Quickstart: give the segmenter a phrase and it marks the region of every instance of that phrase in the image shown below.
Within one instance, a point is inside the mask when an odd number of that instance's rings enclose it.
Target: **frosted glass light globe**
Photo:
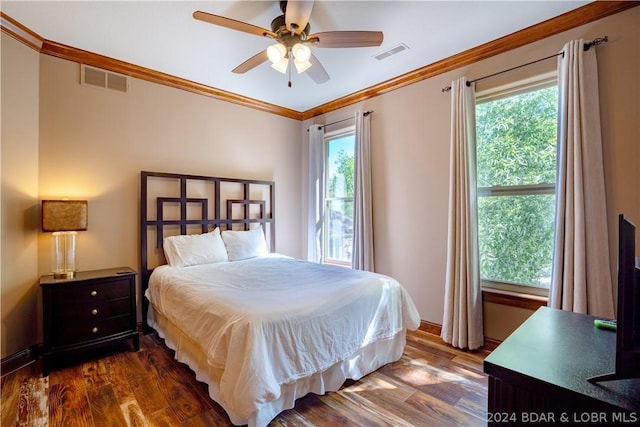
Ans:
[[[267,55],[270,61],[275,64],[281,61],[285,56],[287,52],[286,47],[279,43],[272,45],[267,48]]]
[[[295,59],[303,63],[309,60],[311,56],[311,51],[309,47],[305,45],[300,43],[296,43],[292,48],[292,52],[294,56]]]

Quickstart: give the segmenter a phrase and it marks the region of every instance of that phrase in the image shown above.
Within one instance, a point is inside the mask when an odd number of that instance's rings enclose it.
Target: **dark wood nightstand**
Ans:
[[[44,345],[43,364],[43,377],[49,374],[54,358],[70,356],[98,348],[103,345],[131,339],[135,350],[139,351],[139,336],[136,325],[136,300],[135,283],[136,271],[127,267],[79,272],[74,278],[65,280],[54,279],[52,275],[42,276],[40,282],[43,298]]]

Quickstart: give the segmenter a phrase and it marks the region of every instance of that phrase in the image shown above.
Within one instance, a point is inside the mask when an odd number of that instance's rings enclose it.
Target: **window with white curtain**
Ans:
[[[551,280],[553,249],[556,177],[557,113],[558,90],[556,77],[554,73],[488,92],[480,92],[476,96],[478,227],[480,258],[480,271],[483,287],[487,287],[546,296]]]
[[[353,233],[354,193],[355,138],[355,127],[350,127],[325,134],[326,153],[325,162],[325,206],[323,230],[323,260],[328,263],[351,266]]]

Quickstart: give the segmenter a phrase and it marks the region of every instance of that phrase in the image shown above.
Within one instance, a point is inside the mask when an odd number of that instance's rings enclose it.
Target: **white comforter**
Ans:
[[[217,263],[181,268],[162,266],[154,269],[146,295],[155,308],[201,346],[211,366],[221,371],[220,386],[220,404],[244,418],[264,404],[279,397],[280,386],[326,369],[373,341],[390,338],[405,328],[414,329],[419,326],[419,314],[404,288],[394,279],[378,274],[316,264],[275,255],[241,261]]]

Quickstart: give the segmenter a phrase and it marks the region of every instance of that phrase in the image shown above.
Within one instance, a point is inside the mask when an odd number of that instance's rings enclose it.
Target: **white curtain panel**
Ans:
[[[325,156],[324,127],[317,125],[311,125],[308,130],[308,207],[307,230],[307,260],[314,262],[322,262],[322,229],[324,214],[324,160]]]
[[[448,240],[444,310],[441,336],[444,341],[456,347],[474,349],[483,345],[483,325],[479,265],[476,172],[475,100],[474,85],[467,86],[465,77],[451,83],[451,137],[450,160]]]
[[[584,51],[584,40],[575,40],[566,44],[563,49],[564,55],[558,58],[559,101],[558,112],[558,164],[555,237],[552,281],[550,290],[549,307],[610,318],[614,318],[613,291],[610,273],[609,251],[600,121],[597,65],[595,48]]]
[[[355,119],[356,126],[355,137],[355,164],[354,203],[353,241],[352,252],[352,268],[360,270],[374,271],[373,225],[372,212],[371,158],[370,139],[370,113],[357,112]]]

